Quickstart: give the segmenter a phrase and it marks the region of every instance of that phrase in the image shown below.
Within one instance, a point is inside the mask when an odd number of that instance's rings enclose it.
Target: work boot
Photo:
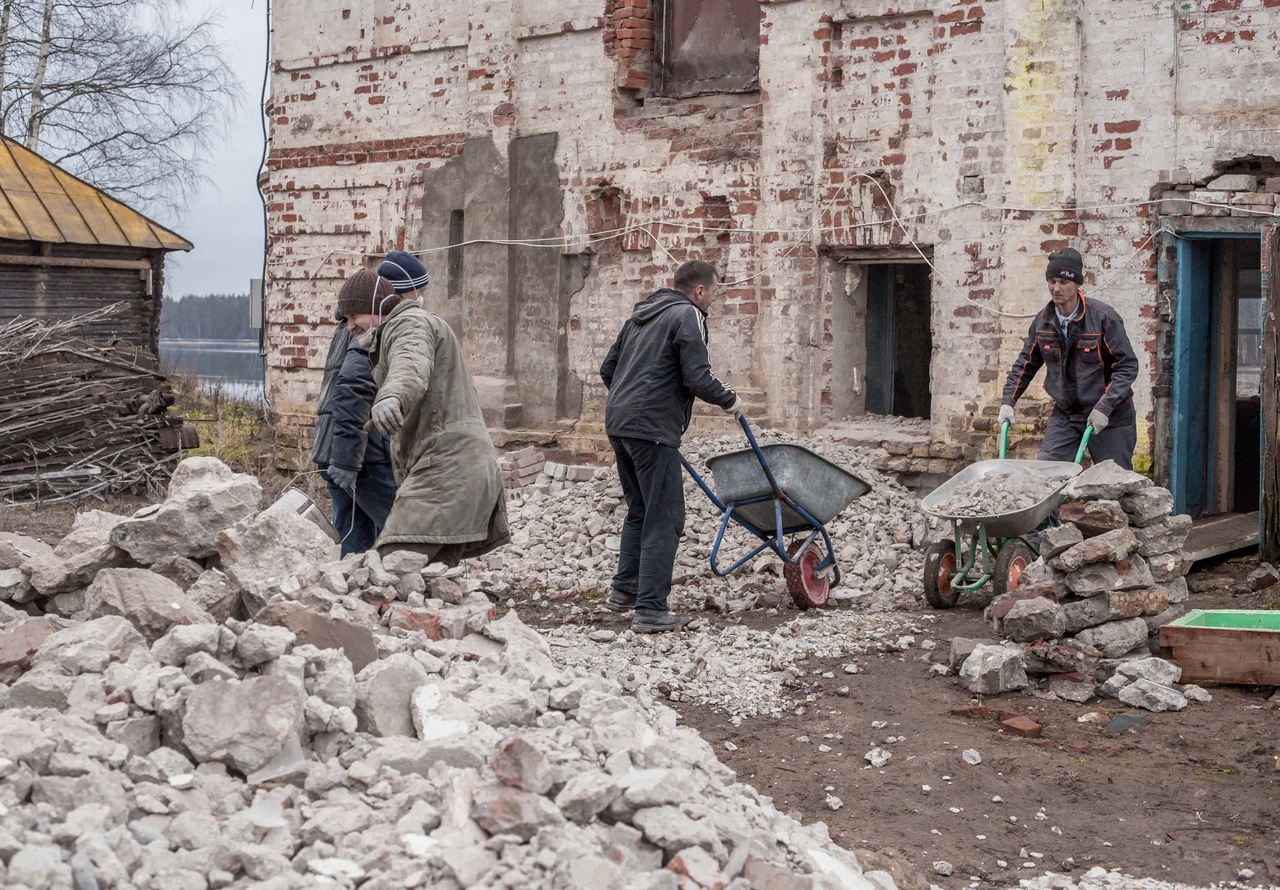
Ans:
[[[631,626],[632,631],[636,633],[656,633],[678,629],[689,623],[692,619],[687,616],[674,616],[667,610],[636,609]]]
[[[636,599],[636,595],[624,593],[614,588],[608,598],[604,601],[603,605],[612,611],[620,613],[630,611],[635,607]]]

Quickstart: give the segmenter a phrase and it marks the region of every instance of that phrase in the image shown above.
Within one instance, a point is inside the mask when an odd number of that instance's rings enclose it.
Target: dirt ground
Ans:
[[[1083,705],[1053,699],[1033,689],[979,701],[953,677],[932,676],[929,664],[945,660],[950,638],[990,636],[978,602],[920,616],[930,632],[906,652],[859,658],[860,673],[845,675],[841,659],[801,661],[811,685],[795,694],[814,699],[783,719],[730,717],[683,702],[675,706],[739,775],[804,821],[825,820],[834,838],[848,847],[881,851],[911,862],[941,888],[1007,887],[1047,870],[1077,875],[1098,864],[1138,876],[1196,884],[1234,880],[1242,867],[1255,872],[1254,884],[1280,881],[1280,744],[1271,688],[1214,687],[1212,703],[1192,704],[1179,714],[1135,712],[1114,700],[1095,700]],[[1198,569],[1224,578],[1221,591],[1192,596],[1196,608],[1280,608],[1280,587],[1254,594],[1237,583],[1257,562],[1245,558]],[[55,543],[72,525],[75,508],[60,504],[39,509],[0,508],[0,531],[15,531]],[[524,620],[543,627],[566,621],[578,597],[533,604],[514,601]],[[1002,710],[1029,715],[1044,726],[1041,739],[1030,740],[1005,733],[995,718]],[[773,618],[759,611],[730,616],[700,616],[720,624],[741,622],[766,630],[797,615],[785,609]],[[1107,731],[1109,719],[1121,713],[1140,713],[1146,724],[1120,732]],[[127,514],[146,503],[126,497],[94,506]],[[875,746],[891,752],[891,760],[877,770],[863,758]],[[934,873],[933,863],[944,859],[955,868],[949,878]],[[969,765],[961,755],[970,748],[981,755],[981,764]],[[589,610],[578,610],[573,621],[591,621]],[[937,642],[936,650],[923,651],[924,638]],[[833,811],[827,798],[838,797],[843,805]]]
[[[1212,687],[1213,702],[1191,704],[1183,712],[1155,714],[1132,709],[1110,698],[1081,705],[1052,698],[1035,688],[979,701],[956,678],[931,676],[929,664],[944,660],[951,637],[990,637],[977,602],[923,617],[938,648],[924,652],[918,643],[906,652],[859,658],[859,674],[843,674],[840,659],[801,661],[811,684],[796,697],[816,696],[799,715],[737,720],[684,702],[673,706],[714,745],[721,759],[786,812],[827,823],[834,838],[848,847],[897,853],[943,888],[1008,887],[1047,870],[1076,875],[1098,865],[1141,877],[1197,884],[1235,880],[1241,868],[1254,871],[1254,885],[1280,881],[1280,749],[1276,729],[1280,717],[1267,703],[1272,687]],[[1280,588],[1252,594],[1236,583],[1257,561],[1240,560],[1207,567],[1206,571],[1231,580],[1231,589],[1192,596],[1195,608],[1274,608],[1280,604]],[[526,621],[547,626],[565,620],[574,599],[517,607]],[[1027,714],[1044,726],[1040,740],[1006,734],[995,718],[1003,711]],[[709,619],[768,628],[796,616],[785,610],[772,619],[759,612]],[[1146,724],[1117,733],[1106,730],[1112,717],[1127,713],[1139,715]],[[883,768],[872,768],[863,756],[876,746],[893,754]],[[949,878],[936,874],[932,863],[945,860],[955,868]],[[981,764],[969,765],[961,755],[970,748],[981,755]],[[827,796],[838,797],[843,805],[833,812]]]

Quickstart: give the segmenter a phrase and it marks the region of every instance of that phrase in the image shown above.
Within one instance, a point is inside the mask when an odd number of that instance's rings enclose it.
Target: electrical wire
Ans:
[[[738,234],[774,235],[797,234],[802,235],[772,263],[748,277],[724,282],[727,287],[742,286],[763,277],[790,260],[803,244],[819,232],[834,234],[884,226],[897,226],[921,259],[945,286],[965,302],[993,315],[1018,319],[1032,318],[1039,312],[1023,313],[1007,312],[973,299],[940,272],[908,230],[906,223],[969,208],[982,208],[1003,213],[1063,214],[1073,216],[1094,215],[1107,210],[1139,208],[1161,204],[1163,199],[1102,204],[1041,207],[1017,207],[980,201],[970,201],[900,216],[882,184],[873,176],[858,171],[854,177],[871,183],[880,193],[891,215],[889,219],[821,227],[822,212],[848,192],[849,184],[844,184],[815,210],[812,223],[806,228],[762,229],[735,228],[728,231]],[[649,221],[583,235],[550,236],[532,239],[472,239],[459,243],[407,252],[420,257],[473,245],[509,246],[571,250],[606,242],[637,232],[644,232],[647,241],[659,250],[674,264],[680,261],[662,242],[659,234],[664,228],[707,233],[706,223],[653,219]],[[368,252],[354,249],[334,248],[322,254],[298,255],[274,261],[269,265],[294,265],[320,258],[320,265],[305,278],[308,283],[315,280],[324,266],[335,255],[367,256]],[[1158,233],[1171,230],[1164,226],[1146,237],[1110,276],[1091,290],[1095,294],[1105,290],[1147,247]],[[1188,198],[1179,200],[1189,204],[1222,209],[1241,209],[1259,216],[1280,217],[1277,213]]]
[[[269,86],[272,32],[271,0],[265,0],[264,5],[266,32],[266,45],[264,49],[264,60],[263,79],[259,100],[259,112],[263,138],[263,150],[258,170],[257,187],[263,209],[263,254],[259,341],[259,357],[265,359],[267,352],[267,335],[268,329],[266,293],[271,242],[268,198],[262,184],[263,174],[266,170],[270,147],[270,137],[265,104]],[[272,409],[268,395],[266,361],[262,365],[262,398],[268,412]]]

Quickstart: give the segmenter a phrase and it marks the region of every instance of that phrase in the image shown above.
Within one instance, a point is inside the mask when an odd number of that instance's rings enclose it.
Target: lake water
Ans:
[[[162,339],[159,344],[162,367],[197,376],[204,387],[221,386],[228,395],[246,400],[263,401],[264,358],[258,354],[257,341],[227,341]]]

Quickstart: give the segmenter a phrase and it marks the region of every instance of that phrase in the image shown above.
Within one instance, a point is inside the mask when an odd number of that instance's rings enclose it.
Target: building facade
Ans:
[[[604,394],[595,370],[634,302],[667,281],[677,261],[696,256],[715,261],[727,281],[710,326],[716,368],[769,424],[803,431],[874,415],[910,416],[925,439],[901,451],[901,470],[944,472],[988,448],[1004,377],[1034,315],[1046,302],[1044,254],[1070,244],[1085,254],[1088,292],[1116,306],[1143,361],[1136,392],[1140,461],[1196,512],[1240,510],[1249,471],[1265,477],[1266,447],[1241,471],[1275,374],[1266,303],[1280,170],[1280,4],[1274,0],[589,0],[277,0],[270,99],[268,332],[270,393],[277,407],[304,417],[316,395],[336,290],[351,269],[393,248],[420,252],[432,275],[429,303],[459,331],[493,427],[556,432],[567,443],[599,434]],[[1048,411],[1038,383],[1020,406],[1020,418],[1039,424]]]

